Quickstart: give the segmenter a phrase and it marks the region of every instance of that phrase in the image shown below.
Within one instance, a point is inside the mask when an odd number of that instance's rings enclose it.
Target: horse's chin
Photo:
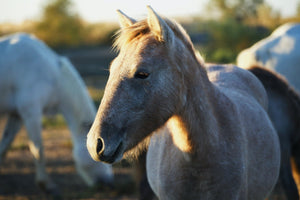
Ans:
[[[114,157],[103,157],[102,159],[102,156],[99,160],[102,162],[109,164],[113,164],[118,162],[122,160],[123,156],[123,154],[120,154],[120,156]]]

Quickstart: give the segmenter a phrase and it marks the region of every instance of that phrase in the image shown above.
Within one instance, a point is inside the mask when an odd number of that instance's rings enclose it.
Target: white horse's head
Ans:
[[[115,47],[121,51],[112,63],[110,67],[110,75],[105,90],[104,96],[99,107],[97,115],[88,135],[87,145],[90,153],[94,160],[112,163],[116,162],[122,159],[125,154],[145,143],[153,132],[163,126],[169,118],[180,111],[186,102],[187,84],[181,84],[189,81],[192,74],[197,74],[202,68],[198,67],[198,59],[194,51],[194,49],[189,37],[180,25],[173,21],[159,16],[151,7],[148,7],[148,18],[137,22],[119,11],[121,30],[118,38],[115,43]],[[197,66],[192,69],[191,66]]]
[[[103,163],[97,163],[93,161],[88,152],[86,145],[86,140],[87,134],[96,114],[96,109],[87,91],[83,81],[68,59],[61,57],[60,62],[61,77],[60,84],[61,110],[66,120],[71,131],[73,144],[73,155],[78,173],[79,173],[86,183],[91,186],[98,183],[106,183],[110,184],[113,180],[113,174],[111,165]]]

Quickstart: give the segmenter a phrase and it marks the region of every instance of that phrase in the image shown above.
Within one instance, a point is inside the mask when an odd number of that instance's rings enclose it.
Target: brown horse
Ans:
[[[249,68],[249,69],[262,83],[266,89],[269,101],[268,112],[269,116],[272,121],[277,132],[280,140],[281,152],[281,165],[279,178],[278,183],[278,187],[281,185],[288,200],[298,200],[299,196],[296,184],[292,175],[292,171],[290,159],[293,157],[298,171],[299,173],[300,165],[300,98],[298,94],[288,83],[285,78],[278,74],[269,70],[256,66]]]
[[[257,200],[266,198],[277,181],[280,164],[280,150],[278,138],[265,110],[267,106],[267,96],[262,84],[249,72],[234,66],[206,66],[200,56],[195,51],[189,37],[180,25],[173,21],[162,18],[148,6],[148,19],[137,22],[120,12],[121,31],[114,46],[120,51],[118,56],[112,63],[110,69],[110,75],[103,98],[94,122],[88,134],[87,143],[88,149],[94,160],[112,163],[120,161],[125,153],[138,146],[146,144],[150,141],[147,154],[147,175],[151,187],[159,199],[250,199]]]

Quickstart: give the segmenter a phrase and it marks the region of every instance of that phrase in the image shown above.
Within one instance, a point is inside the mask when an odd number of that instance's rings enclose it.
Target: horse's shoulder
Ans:
[[[267,104],[267,97],[266,92],[263,86],[257,78],[253,74],[248,71],[238,67],[234,65],[224,65],[208,64],[206,67],[209,79],[216,87],[220,89],[221,92],[226,93],[227,96],[243,96],[248,99],[253,98],[257,100],[259,104],[266,108]]]

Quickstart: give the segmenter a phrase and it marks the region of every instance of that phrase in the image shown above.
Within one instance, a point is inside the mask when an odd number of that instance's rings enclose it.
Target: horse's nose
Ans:
[[[96,150],[98,155],[102,155],[100,154],[104,151],[105,145],[104,147],[104,142],[102,138],[98,138],[97,141],[97,145]]]

